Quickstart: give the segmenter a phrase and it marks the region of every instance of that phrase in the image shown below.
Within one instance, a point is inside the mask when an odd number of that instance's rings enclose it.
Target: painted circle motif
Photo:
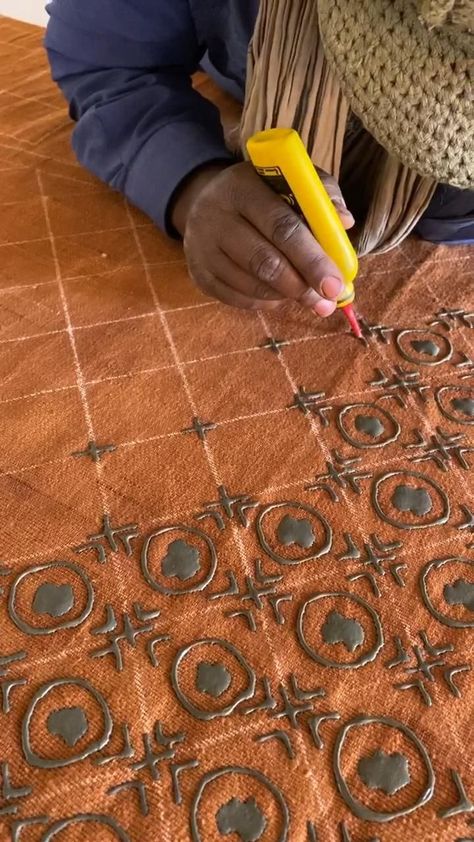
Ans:
[[[66,629],[74,628],[82,624],[90,616],[94,602],[94,591],[88,576],[83,569],[73,562],[63,561],[56,561],[36,566],[23,571],[14,579],[10,590],[8,604],[8,614],[17,627],[26,634],[34,636],[47,635]],[[31,577],[39,576],[40,581],[44,572],[51,570],[62,570],[66,571],[74,577],[86,591],[86,603],[80,614],[70,618],[70,614],[75,602],[75,590],[69,585],[59,585],[45,581],[38,587],[35,597],[41,596],[41,589],[50,588],[43,601],[41,613],[48,613],[52,616],[66,617],[53,625],[47,626],[35,626],[20,616],[17,606],[17,599],[19,587]],[[64,587],[69,589],[64,598]],[[37,614],[41,612],[37,609]]]
[[[474,560],[461,557],[451,557],[430,561],[422,570],[420,580],[420,588],[424,602],[431,615],[444,625],[454,628],[474,628]],[[457,567],[457,571],[449,574],[444,586],[442,598],[446,606],[445,610],[441,611],[435,604],[434,600],[429,591],[429,584],[430,576],[440,569],[446,574],[451,567]],[[461,617],[448,613],[451,605],[455,611],[457,606],[462,606],[466,613],[466,617]],[[459,571],[460,567],[465,569],[465,574]]]
[[[336,421],[338,429],[342,436],[350,445],[359,449],[373,449],[382,448],[397,440],[400,434],[401,429],[397,420],[390,412],[374,403],[365,403],[361,402],[344,406],[339,410]],[[347,415],[352,422],[352,412],[355,416],[350,427],[355,427],[358,418],[367,419],[366,431],[362,430],[358,438],[350,431],[347,421]],[[378,423],[380,432],[375,434],[369,432],[371,418],[374,424]],[[385,432],[388,425],[388,433]]]
[[[395,338],[395,344],[400,355],[407,361],[415,365],[436,366],[450,360],[453,353],[453,348],[452,344],[447,336],[437,331],[422,328],[420,329],[406,329],[398,332]]]
[[[50,842],[54,839],[65,829],[75,825],[94,824],[104,826],[113,831],[116,839],[120,842],[130,842],[130,837],[113,817],[102,814],[88,814],[78,814],[74,816],[56,821],[46,832],[41,838],[41,842]],[[94,833],[93,827],[88,832],[93,837],[98,838]]]
[[[453,386],[447,385],[437,389],[435,393],[435,399],[440,411],[447,419],[459,424],[470,425],[474,424],[474,387]]]
[[[403,723],[390,717],[361,715],[353,719],[341,728],[336,739],[333,756],[333,769],[336,783],[340,793],[346,804],[357,817],[365,821],[372,821],[382,823],[388,822],[413,812],[424,805],[432,798],[435,784],[435,774],[430,757],[424,745],[416,734],[407,726]],[[341,766],[343,748],[348,735],[353,729],[374,725],[381,725],[399,732],[416,748],[425,768],[427,780],[426,786],[416,801],[411,805],[399,810],[383,812],[373,810],[354,797],[344,776]]]
[[[241,702],[252,698],[254,694],[256,685],[256,677],[254,671],[245,658],[233,644],[223,639],[215,638],[204,638],[183,646],[176,655],[171,670],[171,682],[177,698],[184,708],[194,717],[201,720],[210,720],[231,715]],[[233,672],[228,669],[226,665],[228,659],[224,660],[217,654],[219,649],[223,650],[225,656],[230,655],[240,669],[245,673],[247,685],[230,700],[225,701],[220,708],[215,707],[209,708],[198,707],[189,697],[181,687],[179,676],[179,670],[188,655],[200,647],[211,647],[212,655],[205,655],[199,664],[196,674],[196,683],[198,691],[202,694],[206,693],[216,699],[225,694],[231,686],[233,679]],[[212,662],[205,659],[212,656]]]
[[[208,787],[217,781],[221,782],[224,779],[240,776],[256,781],[262,787],[270,793],[278,808],[281,818],[281,830],[275,838],[275,842],[288,842],[290,829],[290,816],[288,807],[284,797],[279,788],[259,770],[248,767],[228,766],[207,773],[202,779],[194,797],[191,809],[191,824],[192,842],[205,842],[205,838],[203,837],[199,828],[199,813],[202,800]],[[226,829],[220,830],[220,836],[236,832],[240,838],[248,838],[243,828],[236,825],[237,816],[233,824],[228,824]],[[231,785],[226,779],[222,786],[223,792],[228,793],[233,789]],[[251,837],[260,840],[262,833],[255,832]],[[252,798],[253,803],[258,811],[258,801]],[[236,799],[232,799],[224,807],[235,803]],[[248,800],[244,806],[248,807]],[[265,840],[269,835],[265,833]]]
[[[149,586],[162,594],[171,596],[202,591],[209,585],[215,574],[217,567],[217,553],[213,542],[205,532],[196,528],[183,525],[174,525],[156,530],[148,535],[143,544],[141,555],[141,567],[143,575]],[[151,563],[150,556],[152,545],[162,536],[166,536],[166,540],[170,539],[166,547],[166,553],[161,559],[161,574],[164,579],[169,581],[173,579],[183,582],[183,587],[176,587],[162,583],[150,570]],[[203,576],[201,572],[202,566],[203,548],[204,543],[204,553],[208,555],[209,563],[207,572]],[[173,532],[176,537],[172,539]],[[191,544],[190,538],[194,539]]]
[[[332,545],[332,529],[325,517],[317,509],[302,503],[290,501],[267,505],[259,514],[256,525],[257,534],[262,550],[273,560],[284,565],[294,565],[317,559],[329,552]],[[285,546],[298,546],[311,551],[300,556],[284,555],[280,552],[276,552],[272,546],[272,540],[266,532],[264,527],[265,521],[271,513],[281,509],[285,510],[275,531],[276,543]],[[319,536],[322,530],[321,539]]]
[[[376,478],[373,483],[371,492],[372,502],[376,512],[382,521],[399,529],[422,529],[443,524],[448,521],[450,514],[450,504],[447,495],[438,483],[426,475],[415,471],[402,470],[385,473]],[[384,485],[394,478],[399,479],[391,499],[393,507],[397,507],[400,512],[407,512],[407,520],[399,520],[385,511],[381,498],[381,491]],[[425,516],[431,512],[434,507],[434,500],[438,503],[439,513],[427,520]]]
[[[374,660],[377,656],[384,644],[384,638],[381,622],[378,614],[372,606],[359,596],[348,592],[326,592],[316,594],[305,601],[299,609],[296,628],[298,639],[302,647],[312,660],[323,666],[341,669],[353,669],[361,667]],[[354,603],[365,611],[369,616],[375,635],[375,642],[371,648],[362,652],[357,658],[352,661],[343,662],[328,658],[319,653],[317,649],[308,642],[304,627],[306,615],[310,606],[325,600],[339,600]],[[353,618],[347,617],[338,611],[332,610],[325,615],[325,621],[320,626],[321,631],[324,642],[328,644],[343,644],[347,651],[356,651],[365,641],[366,633],[361,623]]]
[[[39,688],[30,701],[22,722],[22,732],[21,736],[23,753],[27,762],[30,766],[46,769],[53,769],[67,766],[84,759],[105,747],[109,741],[112,732],[113,724],[108,704],[100,692],[88,681],[82,678],[58,678],[50,681]],[[91,742],[77,754],[60,758],[50,758],[39,755],[32,749],[30,732],[32,720],[38,704],[57,688],[62,687],[78,687],[87,692],[98,707],[102,716],[103,724],[103,732],[100,738]],[[69,708],[69,710],[78,710],[78,708]]]

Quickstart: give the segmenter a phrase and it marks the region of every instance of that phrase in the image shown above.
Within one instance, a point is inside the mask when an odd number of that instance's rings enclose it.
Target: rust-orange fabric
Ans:
[[[340,315],[323,322],[295,308],[271,315],[233,311],[204,298],[189,281],[180,245],[166,240],[145,218],[74,163],[65,105],[49,78],[39,30],[3,19],[0,34],[0,841],[259,842],[449,841],[472,838],[474,551],[473,437],[473,258],[468,248],[437,248],[413,239],[387,256],[363,259],[357,290],[367,344],[352,339]]]

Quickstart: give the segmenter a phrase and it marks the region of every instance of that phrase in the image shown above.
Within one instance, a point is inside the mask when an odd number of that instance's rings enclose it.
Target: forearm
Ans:
[[[178,0],[171,5],[165,0],[120,0],[121,16],[112,16],[111,4],[97,5],[96,0],[53,0],[46,42],[53,75],[69,103],[71,116],[77,123],[73,136],[74,149],[81,163],[147,213],[161,228],[170,229],[169,209],[176,192],[191,174],[217,161],[233,160],[226,148],[218,110],[191,87],[191,74],[196,68],[205,48],[197,42],[187,2]]]

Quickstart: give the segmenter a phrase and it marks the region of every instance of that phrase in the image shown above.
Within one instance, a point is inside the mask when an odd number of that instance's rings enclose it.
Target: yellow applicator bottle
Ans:
[[[296,212],[305,219],[311,231],[323,249],[339,269],[345,284],[344,290],[337,302],[337,306],[342,309],[354,333],[359,338],[363,337],[352,306],[355,297],[354,280],[358,271],[358,258],[334,206],[311,160],[299,135],[295,130],[276,128],[257,133],[247,141],[247,151],[256,171],[271,188],[285,199]]]

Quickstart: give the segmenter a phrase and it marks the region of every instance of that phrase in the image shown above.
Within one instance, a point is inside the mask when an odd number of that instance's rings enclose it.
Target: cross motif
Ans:
[[[157,767],[161,762],[174,758],[176,754],[175,745],[185,740],[185,734],[181,733],[169,736],[164,736],[160,722],[155,723],[154,735],[143,734],[144,754],[142,760],[132,763],[131,768],[135,771],[139,771],[143,769],[148,769],[153,780],[158,780],[161,776]],[[152,747],[152,736],[159,747],[164,747],[164,751],[154,751]]]
[[[218,487],[218,493],[219,499],[211,502],[205,503],[205,508],[212,512],[214,506],[221,507],[228,519],[232,519],[236,513],[241,524],[247,529],[249,522],[245,512],[249,509],[256,508],[259,504],[252,500],[249,495],[243,494],[231,495],[223,484]]]
[[[407,566],[403,563],[396,563],[397,553],[403,546],[402,542],[383,543],[375,533],[370,536],[370,541],[363,544],[364,555],[359,549],[349,532],[343,534],[347,551],[337,556],[338,561],[356,561],[360,566],[372,568],[375,574],[384,577],[388,571],[400,587],[406,585],[399,571]],[[360,574],[355,573],[347,576],[349,580],[353,581],[365,576],[371,584],[375,594],[378,589],[375,581],[371,581],[372,573]],[[388,569],[383,565],[388,564]]]
[[[474,451],[474,447],[464,446],[465,434],[450,434],[437,427],[436,433],[430,436],[428,443],[421,434],[419,430],[415,430],[416,440],[413,444],[404,445],[406,449],[421,448],[424,452],[420,455],[416,455],[410,458],[410,461],[417,463],[431,460],[443,471],[448,471],[454,460],[464,470],[469,470],[470,466],[464,457],[464,454]]]
[[[474,312],[467,312],[461,308],[457,309],[445,309],[436,313],[436,319],[428,323],[430,326],[440,325],[450,332],[452,328],[461,327],[474,328]]]
[[[102,455],[106,453],[114,452],[117,448],[115,445],[99,445],[94,441],[89,441],[86,449],[82,451],[74,452],[71,455],[76,458],[86,457],[90,457],[94,463],[100,462]]]
[[[323,741],[319,732],[320,725],[328,720],[336,720],[340,718],[340,714],[334,711],[315,715],[313,706],[314,700],[326,697],[326,691],[321,686],[308,690],[304,690],[300,687],[295,675],[291,674],[287,686],[280,684],[278,689],[282,700],[283,706],[279,707],[268,678],[263,678],[264,699],[255,705],[244,710],[243,714],[252,714],[258,712],[267,712],[271,719],[287,719],[289,724],[297,730],[300,726],[299,717],[308,712],[312,714],[307,720],[308,730],[318,748],[323,748]]]
[[[387,561],[394,561],[396,557],[395,555],[391,555],[383,554],[379,555],[375,553],[371,545],[365,542],[364,547],[366,558],[361,558],[360,563],[366,566],[373,567],[373,568],[377,574],[384,576],[386,572],[383,563]]]
[[[113,632],[108,639],[108,646],[92,650],[91,654],[93,658],[101,658],[107,655],[112,655],[115,661],[115,667],[120,673],[123,669],[124,664],[122,652],[119,645],[121,641],[124,641],[133,648],[136,648],[136,639],[140,635],[153,631],[153,623],[142,623],[137,626],[133,625],[128,614],[124,613],[122,617],[123,629],[119,632],[115,632],[117,624],[114,610],[107,611],[109,620],[107,624],[103,627],[108,632]],[[135,606],[135,611],[137,618],[140,622],[145,619],[155,619],[157,612],[142,612],[139,606]],[[104,633],[102,627],[93,631],[93,633],[98,634]]]
[[[326,464],[328,471],[324,474],[317,475],[314,484],[307,486],[307,490],[314,490],[321,489],[333,491],[332,487],[327,484],[331,481],[340,488],[345,488],[349,487],[353,492],[359,495],[361,494],[360,481],[371,477],[371,473],[358,471],[353,466],[360,464],[362,460],[361,457],[347,459],[342,456],[336,451],[330,451],[334,461],[327,461]]]
[[[307,392],[303,387],[299,387],[297,392],[294,395],[294,401],[288,408],[297,408],[305,414],[312,413],[318,417],[323,427],[329,427],[329,422],[326,415],[332,408],[332,406],[325,401],[326,396],[326,392]]]
[[[267,337],[267,341],[259,347],[263,349],[268,349],[274,353],[278,354],[281,347],[287,346],[289,343],[288,341],[276,339],[273,337]]]
[[[432,671],[435,667],[444,666],[445,662],[444,659],[439,658],[429,662],[422,653],[419,646],[415,645],[413,647],[413,652],[415,656],[417,664],[415,667],[405,667],[405,672],[412,674],[421,673],[423,677],[430,681],[435,681]]]
[[[450,666],[444,656],[454,651],[454,646],[450,644],[446,645],[431,645],[425,631],[420,631],[419,636],[423,644],[424,652],[418,644],[411,647],[416,661],[415,665],[411,666],[411,659],[403,646],[400,638],[395,638],[397,656],[385,665],[390,669],[403,665],[404,672],[414,677],[411,681],[394,684],[395,688],[405,691],[412,689],[417,689],[426,705],[430,706],[434,703],[425,681],[436,683],[437,677],[433,672],[435,668],[442,669],[442,676],[451,694],[457,698],[461,697],[461,692],[453,680],[453,676],[459,673],[468,671],[472,668],[466,664],[457,664]]]
[[[284,705],[281,711],[273,713],[273,718],[278,719],[287,717],[292,727],[297,728],[299,727],[298,716],[305,712],[312,710],[312,705],[310,701],[305,702],[301,701],[294,704],[290,699],[288,692],[284,686],[280,685],[279,689]]]
[[[246,610],[227,612],[226,616],[233,617],[241,617],[246,620],[251,630],[255,631],[257,627],[253,613],[254,607],[260,610],[265,606],[264,600],[266,596],[274,614],[276,622],[280,625],[284,625],[285,619],[279,607],[282,602],[291,601],[293,595],[287,594],[278,594],[273,585],[281,582],[284,576],[266,575],[262,568],[261,561],[257,559],[255,567],[255,577],[245,576],[246,591],[241,590],[234,573],[228,570],[226,574],[229,585],[225,590],[215,593],[209,594],[209,600],[224,599],[237,597],[241,603],[250,602],[252,606]]]
[[[387,345],[389,341],[387,335],[393,332],[395,328],[386,326],[381,324],[370,324],[363,317],[358,319],[362,330],[363,336],[369,339],[373,337],[375,340]]]
[[[416,371],[408,371],[397,365],[392,373],[388,377],[379,367],[375,371],[375,380],[369,381],[369,385],[378,388],[383,388],[390,392],[396,392],[400,398],[400,393],[407,395],[413,393],[424,402],[426,402],[426,397],[424,393],[429,387],[420,380],[420,373]],[[401,399],[404,407],[403,399]]]
[[[257,609],[262,609],[264,604],[262,598],[263,597],[276,594],[274,587],[258,587],[252,578],[246,575],[245,579],[247,590],[241,597],[241,602],[250,601],[253,603]]]
[[[138,526],[135,524],[128,524],[124,526],[114,527],[111,524],[110,516],[106,513],[103,518],[102,531],[97,534],[88,536],[86,543],[75,548],[75,552],[79,554],[92,549],[96,551],[99,563],[105,563],[107,556],[107,552],[101,541],[105,540],[113,553],[117,553],[120,549],[118,540],[129,558],[132,554],[131,540],[138,536]]]
[[[206,435],[209,431],[216,429],[216,425],[212,422],[205,422],[201,421],[198,417],[193,417],[192,422],[192,426],[183,430],[182,433],[196,433],[198,437],[201,441],[205,441]]]

